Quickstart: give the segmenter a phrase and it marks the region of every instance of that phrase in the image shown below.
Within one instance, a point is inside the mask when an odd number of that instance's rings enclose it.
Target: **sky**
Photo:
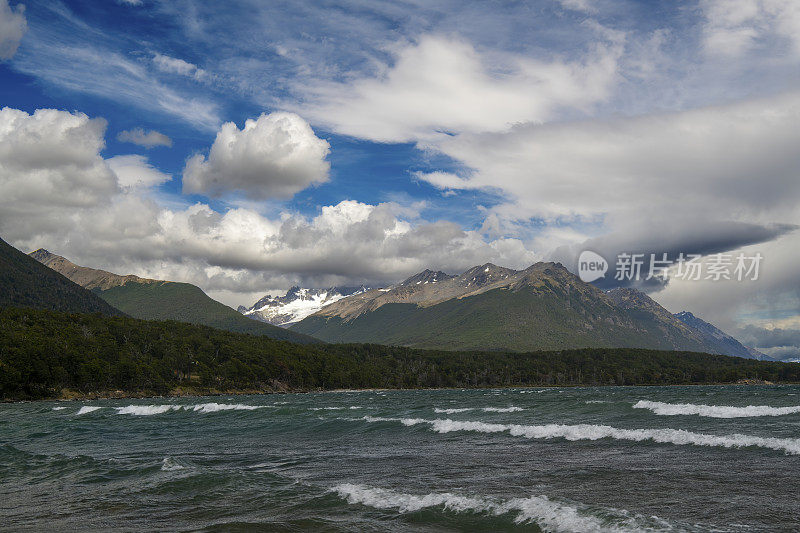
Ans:
[[[800,358],[800,21],[800,3],[793,0],[708,0],[665,2],[639,0],[441,1],[270,1],[197,2],[188,0],[0,1],[0,237],[26,252],[42,247],[80,264],[126,274],[194,283],[233,308],[293,286],[388,285],[427,268],[455,273],[486,262],[519,269],[538,261],[557,261],[576,272],[578,254],[590,249],[613,263],[622,253],[699,255],[706,264],[717,254],[763,256],[758,279],[615,281],[608,276],[597,283],[604,288],[624,283],[646,290],[671,312],[689,310],[775,357]]]

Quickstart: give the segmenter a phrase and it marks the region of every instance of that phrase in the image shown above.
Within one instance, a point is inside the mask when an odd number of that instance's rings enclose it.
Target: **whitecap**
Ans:
[[[418,418],[404,418],[382,417],[365,416],[360,419],[369,422],[399,422],[406,426],[413,426],[422,423],[428,422],[427,420]]]
[[[194,405],[177,405],[173,404],[151,405],[132,405],[121,407],[116,407],[117,413],[122,415],[149,416],[182,410],[201,413],[212,413],[221,411],[240,410],[252,410],[259,409],[266,406],[255,406],[240,404],[222,404],[214,402]]]
[[[671,529],[668,524],[653,516],[648,525],[642,517],[633,516],[629,513],[612,509],[604,509],[604,518],[597,517],[585,510],[581,510],[576,507],[557,502],[545,496],[532,496],[528,498],[517,498],[504,500],[495,498],[466,496],[447,492],[418,495],[354,484],[339,484],[331,490],[351,504],[359,504],[379,509],[394,509],[401,513],[410,513],[433,507],[441,507],[446,510],[458,513],[470,512],[497,516],[513,514],[515,523],[534,523],[544,531],[559,532],[585,531],[604,532],[621,532],[646,530],[651,531]],[[655,528],[653,522],[658,522]]]
[[[100,406],[82,406],[77,413],[77,415],[82,415],[94,412],[103,408]]]
[[[717,405],[689,404],[677,403],[673,404],[669,403],[641,400],[632,406],[638,409],[647,409],[658,415],[665,416],[688,415],[697,415],[702,417],[721,418],[757,417],[770,416],[780,416],[800,413],[800,406],[776,407],[761,405],[751,405],[744,407]]]
[[[794,455],[800,455],[800,439],[763,437],[739,434],[717,435],[698,433],[677,429],[623,429],[605,425],[580,424],[576,425],[549,424],[541,425],[498,424],[475,421],[459,421],[448,419],[425,420],[421,419],[400,419],[364,417],[367,422],[386,421],[399,421],[405,425],[429,424],[434,431],[441,433],[460,431],[487,433],[508,433],[512,435],[532,439],[544,439],[563,438],[569,441],[611,439],[637,442],[648,441],[659,443],[681,445],[691,445],[730,448],[757,447],[781,451]]]
[[[511,405],[510,407],[494,407],[472,408],[434,408],[434,413],[445,414],[454,414],[480,410],[484,412],[506,413],[523,411],[525,409]]]
[[[165,457],[162,462],[161,471],[174,471],[183,470],[187,467],[183,465],[178,462],[178,461],[171,457]]]
[[[53,407],[52,410],[54,411],[58,411],[67,409],[67,407],[63,406],[59,406],[57,407]]]
[[[256,406],[240,404],[230,404],[208,403],[191,406],[185,406],[184,409],[202,413],[208,413],[232,410],[247,410],[247,411],[260,409],[265,406]]]
[[[131,405],[123,407],[116,407],[117,413],[123,415],[146,416],[161,414],[171,411],[180,410],[182,406],[176,405]]]

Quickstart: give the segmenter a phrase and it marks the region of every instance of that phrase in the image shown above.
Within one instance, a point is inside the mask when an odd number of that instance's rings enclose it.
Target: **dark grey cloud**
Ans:
[[[651,224],[639,226],[627,234],[617,233],[590,239],[579,245],[560,247],[553,252],[552,260],[560,262],[577,273],[577,260],[582,250],[590,250],[600,254],[609,262],[610,269],[606,276],[593,283],[600,288],[631,287],[647,291],[658,291],[666,285],[663,280],[654,278],[649,280],[614,280],[614,267],[620,254],[642,254],[642,274],[650,272],[651,257],[661,261],[665,253],[668,261],[677,261],[681,253],[685,256],[696,254],[702,256],[733,251],[743,247],[772,241],[797,229],[797,224],[771,224],[765,225],[736,221],[705,220],[701,223],[697,221],[676,220],[660,226]]]

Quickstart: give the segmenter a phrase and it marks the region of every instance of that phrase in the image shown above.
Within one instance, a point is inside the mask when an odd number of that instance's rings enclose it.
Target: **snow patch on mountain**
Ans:
[[[249,308],[240,305],[238,310],[245,316],[279,326],[286,327],[307,317],[326,306],[352,295],[363,293],[369,289],[363,286],[357,287],[334,287],[323,289],[313,289],[297,287],[290,288],[284,296],[276,296],[266,295]]]

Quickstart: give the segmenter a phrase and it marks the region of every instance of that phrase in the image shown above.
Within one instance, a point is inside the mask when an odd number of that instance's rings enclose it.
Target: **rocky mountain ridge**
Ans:
[[[637,347],[659,349],[675,349],[727,353],[731,346],[683,322],[645,294],[634,289],[620,288],[605,292],[591,284],[585,283],[559,263],[540,262],[518,271],[489,263],[471,268],[456,276],[426,270],[390,287],[370,290],[338,300],[291,326],[295,330],[332,342],[373,342],[429,348],[514,350],[519,351],[584,347]]]

